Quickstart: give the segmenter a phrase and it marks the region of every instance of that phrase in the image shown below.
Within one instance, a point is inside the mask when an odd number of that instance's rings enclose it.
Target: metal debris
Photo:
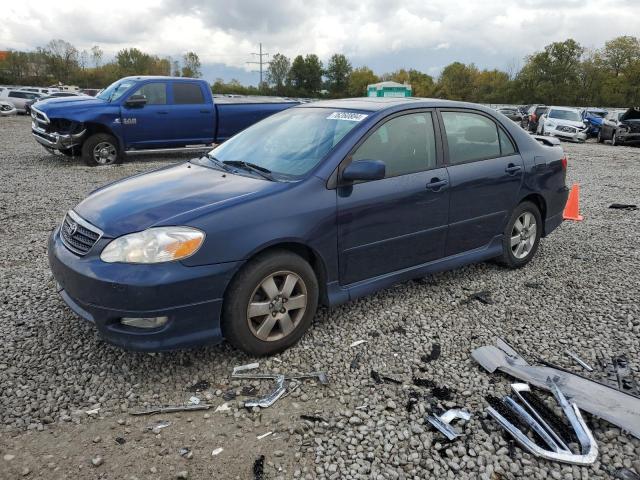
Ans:
[[[592,434],[583,419],[577,404],[569,402],[560,390],[555,380],[547,378],[548,386],[573,428],[580,444],[580,454],[574,454],[563,444],[558,444],[548,430],[535,420],[528,410],[521,406],[510,397],[504,397],[503,402],[545,441],[552,450],[545,450],[534,442],[524,433],[492,407],[488,407],[487,411],[521,446],[532,454],[539,457],[554,461],[579,465],[589,465],[595,462],[598,455],[598,447]]]
[[[194,396],[193,396],[189,398],[189,403],[193,405],[198,405],[200,403],[200,399],[198,397]]]
[[[427,420],[437,429],[447,437],[451,441],[461,435],[461,434],[449,424],[456,419],[460,419],[467,421],[471,419],[471,414],[461,409],[449,409],[441,415],[431,415],[427,416]]]
[[[564,395],[570,398],[580,408],[617,426],[640,439],[640,399],[625,392],[557,367],[531,365],[503,340],[498,338],[495,345],[480,347],[472,352],[472,357],[483,367],[491,373],[498,369],[514,377],[547,390],[551,389],[546,379],[552,378]]]
[[[212,456],[216,456],[220,454],[224,449],[222,447],[218,447],[212,451]]]
[[[165,420],[161,420],[153,424],[147,426],[146,429],[155,432],[153,433],[158,432],[162,429],[170,426],[172,422]]]
[[[161,413],[171,413],[189,411],[193,411],[206,410],[210,409],[213,405],[203,404],[197,405],[174,406],[164,407],[159,407],[146,410],[130,412],[130,415],[138,416],[139,415],[149,415]]]
[[[263,434],[257,436],[256,438],[259,440],[260,440],[267,437],[268,436],[272,435],[273,433],[274,432],[270,431]]]
[[[367,340],[356,340],[358,341],[354,341],[350,346],[352,348],[360,345],[367,342]]]
[[[266,408],[270,407],[274,403],[284,394],[286,390],[284,385],[285,379],[284,375],[280,375],[276,377],[276,387],[274,390],[264,397],[246,401],[244,402],[244,406],[248,408],[256,407]]]
[[[593,372],[593,368],[574,353],[566,349],[565,354],[571,358],[583,368],[589,372]]]
[[[636,396],[640,396],[640,389],[632,373],[627,356],[623,354],[611,357],[610,362],[606,360],[604,356],[599,356],[598,360],[604,372],[604,381],[611,386],[615,387],[624,392]]]

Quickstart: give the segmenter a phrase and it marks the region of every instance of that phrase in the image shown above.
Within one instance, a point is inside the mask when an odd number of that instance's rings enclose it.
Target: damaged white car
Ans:
[[[17,114],[17,110],[13,104],[7,101],[4,101],[0,100],[0,116],[6,116],[15,115]]]
[[[548,135],[557,137],[561,139],[579,142],[584,142],[587,138],[588,127],[586,126],[577,109],[566,107],[559,107],[553,106],[548,108],[545,114],[541,116],[537,129],[537,133],[541,135]]]

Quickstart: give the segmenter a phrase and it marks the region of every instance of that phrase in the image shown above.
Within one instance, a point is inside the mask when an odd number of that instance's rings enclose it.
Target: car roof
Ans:
[[[570,107],[554,106],[549,107],[550,110],[554,110],[571,111],[575,112],[578,111],[578,108]]]
[[[139,80],[167,80],[188,81],[204,81],[203,79],[187,77],[160,76],[148,75],[142,75],[140,76],[132,76],[124,77],[120,80],[130,79]]]
[[[473,108],[485,111],[492,110],[479,104],[439,99],[412,97],[363,97],[361,98],[353,98],[333,100],[324,100],[300,105],[294,108],[324,108],[347,109],[367,111],[379,111],[404,106],[418,108],[449,107],[450,108]]]

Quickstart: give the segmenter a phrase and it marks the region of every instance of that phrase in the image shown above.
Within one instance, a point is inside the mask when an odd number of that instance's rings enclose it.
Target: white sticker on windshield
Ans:
[[[328,119],[343,120],[350,121],[359,122],[365,119],[369,115],[359,113],[347,112],[341,111],[343,112],[334,112],[326,118]]]

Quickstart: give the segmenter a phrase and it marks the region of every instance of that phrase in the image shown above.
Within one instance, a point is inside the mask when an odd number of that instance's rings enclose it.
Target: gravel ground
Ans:
[[[588,469],[542,461],[513,447],[485,414],[485,395],[503,395],[508,391],[509,379],[483,372],[470,357],[471,349],[504,337],[528,359],[542,358],[570,369],[576,368],[562,352],[569,347],[594,366],[597,353],[627,353],[638,378],[640,345],[640,280],[638,238],[640,211],[609,210],[609,203],[640,203],[640,149],[596,144],[564,145],[569,158],[569,182],[580,182],[583,223],[566,223],[543,242],[536,257],[525,269],[509,271],[487,262],[397,286],[332,310],[320,309],[312,329],[295,348],[261,363],[261,371],[301,372],[325,369],[331,382],[324,387],[309,380],[273,406],[260,412],[242,409],[242,396],[228,401],[229,411],[167,415],[162,417],[130,417],[126,412],[141,407],[186,403],[193,394],[187,387],[204,379],[210,387],[194,395],[216,407],[224,402],[222,393],[248,384],[229,380],[231,367],[254,360],[225,345],[156,355],[125,352],[102,342],[92,327],[76,318],[56,294],[46,260],[46,238],[66,212],[98,185],[186,158],[179,156],[137,158],[118,167],[86,168],[80,161],[49,155],[30,138],[28,117],[0,118],[0,361],[0,478],[252,478],[253,460],[264,454],[266,478],[490,478],[612,478],[611,472],[620,467],[640,469],[640,441],[593,417],[589,420],[601,451],[597,462]],[[423,420],[432,406],[467,408],[474,416],[463,428],[465,436],[449,444]],[[490,291],[493,304],[465,301],[473,292]],[[146,426],[160,419],[170,420],[173,424],[157,433],[146,431]],[[428,379],[443,388],[414,386],[412,377]],[[401,381],[376,383],[371,370]],[[441,357],[428,362],[433,343],[441,345]],[[301,420],[300,414],[320,416],[318,421]],[[269,391],[269,384],[253,383],[262,391]],[[180,447],[190,448],[191,454],[180,456]],[[255,437],[271,430],[273,434],[261,440]],[[217,446],[225,449],[217,456],[210,455]],[[350,347],[356,339],[367,342]]]

